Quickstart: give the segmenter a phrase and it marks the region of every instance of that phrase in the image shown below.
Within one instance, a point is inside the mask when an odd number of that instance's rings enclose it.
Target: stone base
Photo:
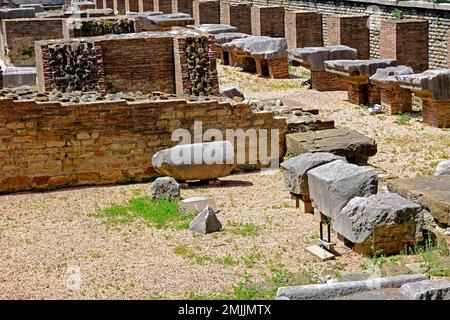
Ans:
[[[398,114],[403,113],[408,113],[412,112],[412,93],[408,90],[403,89],[399,87],[393,88],[381,88],[381,104],[383,112],[390,115]]]
[[[377,104],[381,103],[381,92],[380,88],[371,84],[368,84],[368,104],[371,105]]]
[[[423,99],[423,110],[422,108],[423,116],[423,122],[430,125],[434,127],[443,128],[450,127],[450,101],[439,102],[429,99]]]
[[[269,61],[269,69],[270,77],[273,78],[285,78],[289,77],[289,68],[288,59],[286,56],[285,58],[281,58],[272,60]]]
[[[411,243],[399,240],[386,242],[379,242],[371,243],[373,242],[359,243],[354,243],[347,239],[338,232],[337,237],[346,247],[350,248],[360,255],[371,256],[375,255],[373,253],[381,254],[385,255],[394,254],[404,251],[408,245],[414,243]]]
[[[348,100],[349,102],[357,105],[366,104],[368,103],[368,83],[364,83],[358,82],[349,81],[348,84]]]
[[[307,213],[314,214],[314,211],[310,197],[307,195],[303,195],[291,194],[291,198],[295,200],[296,202],[296,208],[299,208],[302,212]]]
[[[312,89],[319,91],[344,91],[348,89],[347,83],[344,79],[333,73],[328,72],[324,71],[311,71],[311,77]]]

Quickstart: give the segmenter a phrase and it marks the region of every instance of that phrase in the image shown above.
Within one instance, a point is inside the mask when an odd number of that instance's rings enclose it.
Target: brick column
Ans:
[[[120,14],[124,14],[126,10],[125,1],[126,0],[113,0],[113,3],[114,11],[120,13]]]
[[[404,89],[397,85],[391,86],[381,88],[381,104],[383,112],[387,114],[392,115],[401,113],[412,112],[412,93],[408,90]]]
[[[251,10],[252,30],[252,34],[256,36],[284,37],[285,37],[284,16],[284,7],[280,6],[252,6]]]
[[[368,84],[367,80],[363,79],[359,77],[349,77],[347,78],[348,88],[348,100],[349,102],[357,105],[366,104],[368,103],[369,99],[369,93]]]
[[[252,7],[251,3],[241,3],[237,4],[231,3],[224,3],[222,12],[223,14],[223,23],[226,24],[231,25],[237,28],[239,32],[250,34],[252,33],[251,24],[252,26],[251,17],[251,7]]]
[[[126,6],[126,11],[133,12],[140,12],[140,9],[139,0],[126,0],[125,4]]]
[[[282,57],[284,58],[280,58],[268,60],[269,74],[269,75],[272,79],[287,78],[289,75],[289,69],[288,58],[286,57]]]
[[[153,0],[140,0],[140,12],[153,11],[154,11],[154,5]],[[142,11],[141,9],[142,7]]]
[[[368,15],[332,15],[327,18],[328,45],[345,45],[358,50],[358,59],[370,59],[370,35],[368,25]]]
[[[162,12],[166,14],[172,13],[172,0],[154,0],[154,6],[153,4],[154,10],[154,11],[158,11]]]
[[[3,71],[1,67],[0,68],[0,89],[3,88]]]
[[[312,89],[319,91],[345,91],[349,88],[347,82],[336,74],[325,71],[311,71],[311,83]]]
[[[192,17],[193,13],[193,0],[172,0],[172,12],[175,13],[183,13],[190,14]]]
[[[396,60],[398,65],[405,65],[411,67],[415,72],[419,73],[428,69],[428,20],[422,20],[406,19],[404,20],[382,20],[380,24],[380,58],[385,59],[392,59]]]
[[[428,124],[434,127],[443,128],[450,127],[450,101],[437,101],[431,98],[428,93],[420,91],[419,92],[415,91],[416,96],[422,99],[423,103],[422,111],[423,117],[423,122]]]
[[[104,8],[109,8],[114,10],[114,0],[104,0]]]
[[[97,0],[95,1],[96,7],[96,9],[103,9],[103,0]]]
[[[220,24],[220,1],[216,0],[194,0],[193,5],[193,16],[196,24]]]
[[[322,14],[311,11],[285,11],[285,35],[289,48],[318,47],[323,47],[323,31]]]

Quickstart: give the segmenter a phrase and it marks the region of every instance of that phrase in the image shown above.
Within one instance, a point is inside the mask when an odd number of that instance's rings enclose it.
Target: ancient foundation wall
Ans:
[[[27,19],[14,19],[2,20],[3,45],[2,46],[6,51],[2,52],[2,54],[8,63],[18,67],[31,66],[35,65],[34,41],[53,39],[59,39],[63,38],[63,19],[48,19],[31,18]]]
[[[380,22],[381,19],[394,19],[394,13],[401,15],[406,19],[427,19],[429,26],[429,66],[432,68],[447,68],[447,32],[450,28],[450,8],[448,4],[442,4],[427,2],[393,1],[378,0],[291,0],[282,2],[286,8],[297,10],[300,9],[318,11],[324,15],[323,21],[324,39],[325,46],[328,42],[327,21],[327,16],[334,14],[369,14],[370,42],[370,53],[372,58],[379,58]],[[280,5],[282,1],[276,0],[247,0],[258,5]],[[242,0],[222,0],[223,3],[227,2],[240,3]]]
[[[253,113],[248,105],[233,106],[215,101],[187,103],[183,100],[127,102],[123,101],[90,103],[84,104],[38,103],[32,101],[15,101],[11,99],[1,99],[0,104],[0,192],[9,192],[33,189],[47,189],[71,186],[118,183],[125,181],[144,181],[155,174],[150,161],[156,151],[176,145],[171,140],[172,131],[181,127],[192,132],[194,121],[202,121],[202,131],[216,127],[224,133],[226,129],[279,129],[280,137],[279,144],[280,156],[284,155],[286,124],[285,119],[274,118],[272,112]]]

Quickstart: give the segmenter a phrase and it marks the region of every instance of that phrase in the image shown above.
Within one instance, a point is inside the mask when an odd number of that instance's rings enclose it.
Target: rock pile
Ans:
[[[134,19],[124,18],[122,19],[98,19],[92,20],[82,21],[79,27],[74,29],[75,37],[88,37],[104,35],[108,34],[112,34],[135,33],[135,24]]]

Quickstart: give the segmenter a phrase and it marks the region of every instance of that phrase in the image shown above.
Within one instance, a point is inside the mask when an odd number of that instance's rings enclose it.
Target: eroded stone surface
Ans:
[[[375,74],[378,69],[383,68],[392,67],[396,66],[396,61],[388,59],[372,59],[370,60],[335,60],[325,61],[325,67],[326,71],[346,76],[365,76],[369,77]]]
[[[450,175],[450,160],[446,160],[441,162],[437,165],[435,172],[436,177],[437,176],[442,175]]]
[[[450,175],[442,175],[444,176],[424,177],[391,180],[387,182],[388,188],[391,191],[397,193],[406,198],[421,205],[429,211],[434,218],[440,223],[446,225],[450,224]]]
[[[419,74],[407,75],[401,75],[397,76],[398,81],[399,80],[401,87],[412,90],[422,91],[426,91],[430,93],[431,98],[437,101],[450,101],[450,69],[436,69],[432,70],[428,70],[424,72]]]
[[[152,164],[155,170],[160,174],[172,177],[179,181],[200,180],[211,180],[229,175],[234,166],[234,148],[230,141],[219,141],[215,142],[180,145],[157,152],[152,159]]]
[[[336,160],[342,160],[346,162],[345,158],[329,153],[321,152],[316,153],[307,153],[292,158],[280,164],[280,167],[284,169],[283,175],[286,188],[292,193],[300,195],[309,195],[308,177],[307,172],[312,169]]]
[[[220,221],[219,221],[213,208],[207,206],[201,213],[197,215],[195,219],[190,223],[190,230],[194,232],[203,234],[207,234],[219,231],[222,229],[222,225]]]
[[[333,45],[335,46],[321,47],[316,47],[296,48],[288,50],[289,56],[290,61],[294,60],[298,60],[309,65],[311,71],[324,71],[325,67],[324,62],[330,60],[352,60],[357,59],[357,50],[343,45]]]
[[[414,282],[405,284],[400,287],[400,292],[404,295],[411,299],[416,300],[450,300],[450,282],[443,280],[424,280],[422,281]]]
[[[241,52],[248,55],[258,58],[269,60],[278,58],[287,57],[287,42],[285,38],[274,38],[263,36],[251,36],[246,38],[236,39],[222,45],[223,48],[229,50],[237,52]]]
[[[414,73],[413,69],[407,66],[401,65],[402,66],[384,68],[378,69],[373,76],[370,77],[370,81],[375,84],[379,86],[387,86],[392,85],[400,83],[399,82],[396,76],[403,75],[409,75]]]
[[[323,214],[328,217],[334,219],[340,213],[342,208],[345,207],[350,200],[356,197],[366,197],[376,193],[378,186],[378,177],[375,171],[347,163],[341,160],[337,160],[308,171],[309,193],[315,207]]]
[[[153,182],[151,188],[150,195],[152,199],[161,199],[176,200],[180,199],[180,187],[176,180],[170,177],[160,177]]]
[[[323,152],[327,152],[346,157],[346,158],[349,163],[360,164],[365,164],[369,158],[377,153],[377,145],[374,139],[371,138],[352,130],[344,129],[337,129],[322,130],[310,132],[291,134],[286,135],[286,142],[288,151],[295,155],[306,153]]]
[[[234,32],[225,32],[223,33],[219,33],[214,35],[215,40],[219,43],[221,44],[230,42],[236,39],[240,39],[250,37],[250,35],[244,33]]]
[[[373,195],[366,197],[356,197],[350,200],[348,203],[335,218],[333,222],[333,229],[350,241],[354,243],[366,243],[372,241],[375,243],[383,243],[396,241],[413,242],[422,239],[422,222],[423,218],[421,206],[404,198],[397,194],[393,193],[385,193]]]
[[[229,25],[219,24],[200,24],[196,25],[189,25],[188,27],[199,31],[208,33],[213,34],[225,33],[236,32],[237,28],[233,26]]]

